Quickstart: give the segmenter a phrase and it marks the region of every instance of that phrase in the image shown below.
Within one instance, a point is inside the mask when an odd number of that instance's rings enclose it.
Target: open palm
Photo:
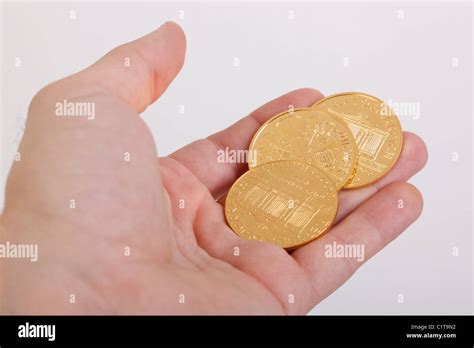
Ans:
[[[309,89],[296,90],[268,103],[223,131],[188,145],[167,157],[158,158],[151,133],[139,115],[164,92],[184,63],[185,36],[176,24],[167,23],[156,31],[138,40],[116,48],[86,70],[45,87],[32,100],[24,136],[19,148],[21,160],[14,163],[7,182],[5,207],[1,220],[0,242],[39,244],[39,262],[15,259],[0,259],[0,304],[2,313],[273,313],[305,313],[347,280],[361,264],[355,258],[325,258],[325,244],[364,244],[366,260],[396,237],[418,217],[422,208],[422,199],[416,188],[404,182],[423,167],[427,156],[424,144],[416,135],[405,133],[402,156],[388,175],[371,187],[339,193],[340,206],[335,226],[325,235],[290,254],[281,248],[267,243],[243,240],[234,234],[224,220],[222,198],[235,180],[247,169],[245,164],[218,163],[218,149],[246,149],[254,133],[266,119],[292,105],[299,107],[309,106],[322,97],[319,92]],[[63,101],[95,103],[96,117],[92,121],[85,117],[59,117],[55,115],[55,104]]]

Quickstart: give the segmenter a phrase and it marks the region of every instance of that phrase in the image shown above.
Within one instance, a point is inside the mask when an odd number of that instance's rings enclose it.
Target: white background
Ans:
[[[0,207],[3,202],[3,185],[18,140],[17,136],[30,99],[43,85],[84,68],[115,46],[148,33],[167,20],[175,20],[185,29],[188,42],[186,63],[181,73],[166,94],[143,114],[154,135],[160,155],[165,155],[187,143],[224,128],[268,100],[293,89],[304,87],[319,88],[325,95],[346,91],[360,91],[375,95],[387,101],[421,103],[421,118],[401,116],[402,128],[419,133],[427,143],[430,157],[426,169],[411,180],[424,194],[425,209],[420,219],[399,238],[366,264],[353,278],[313,310],[314,314],[465,314],[473,312],[472,176],[472,4],[444,2],[403,3],[343,2],[279,2],[237,3],[195,2],[191,3],[163,2],[13,3],[3,3],[1,24],[2,94],[1,170]],[[15,67],[15,57],[21,58],[21,67]],[[185,113],[179,114],[179,105],[184,105]],[[70,11],[75,11],[76,20],[70,19]],[[234,66],[234,58],[239,58],[240,66]],[[458,248],[459,256],[453,255],[453,248]],[[398,303],[400,293],[404,298],[404,303]],[[454,151],[460,159],[453,162]],[[343,66],[345,56],[350,64]],[[184,19],[178,16],[184,10]]]

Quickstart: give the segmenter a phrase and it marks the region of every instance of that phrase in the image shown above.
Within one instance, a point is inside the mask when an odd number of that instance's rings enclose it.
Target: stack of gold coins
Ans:
[[[289,250],[299,247],[317,238],[330,228],[336,217],[338,206],[338,191],[342,189],[354,189],[369,185],[382,177],[393,167],[401,152],[403,137],[399,120],[385,103],[375,97],[361,93],[341,93],[324,98],[310,107],[285,111],[272,117],[261,126],[254,136],[249,147],[249,170],[236,181],[228,192],[225,204],[225,214],[228,224],[236,234],[246,239],[270,242]]]

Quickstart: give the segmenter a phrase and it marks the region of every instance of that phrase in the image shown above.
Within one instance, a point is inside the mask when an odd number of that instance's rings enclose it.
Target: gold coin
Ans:
[[[250,168],[270,162],[281,160],[296,160],[308,163],[321,169],[333,180],[337,190],[343,187],[354,171],[358,151],[352,135],[348,127],[342,122],[323,111],[307,108],[282,113],[277,117],[272,119],[261,127],[254,136],[249,147],[253,161],[249,161]]]
[[[355,174],[344,187],[348,188],[358,188],[371,184],[385,175],[395,164],[401,152],[403,140],[402,129],[398,118],[384,102],[375,97],[361,93],[343,93],[330,96],[315,103],[312,108],[326,112],[342,120],[347,124],[353,135],[359,152]]]
[[[269,242],[290,249],[300,246],[316,238],[329,229],[335,218],[338,205],[337,192],[331,179],[319,169],[303,162],[295,161],[278,161],[264,164],[248,171],[235,182],[229,191],[225,203],[225,215],[229,225],[237,235],[245,239]]]

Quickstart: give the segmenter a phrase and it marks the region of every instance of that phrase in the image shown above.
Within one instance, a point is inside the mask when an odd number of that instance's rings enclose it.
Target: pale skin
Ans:
[[[35,263],[28,260],[0,259],[0,313],[36,314],[305,314],[344,283],[362,264],[353,258],[325,258],[324,245],[334,243],[364,244],[366,260],[383,248],[416,220],[422,209],[422,197],[418,190],[406,181],[423,167],[427,159],[426,147],[419,137],[410,133],[404,133],[404,146],[399,160],[387,175],[369,187],[339,193],[340,205],[335,225],[323,236],[289,254],[282,248],[267,243],[244,240],[235,235],[225,222],[222,198],[235,180],[246,170],[246,164],[223,164],[217,162],[217,151],[222,148],[246,149],[255,132],[265,120],[292,105],[305,108],[323,97],[319,91],[306,88],[288,93],[264,105],[228,128],[184,147],[167,157],[158,157],[152,135],[139,114],[162,95],[183,65],[186,44],[183,31],[175,23],[167,23],[151,34],[113,50],[88,69],[44,87],[31,101],[24,136],[19,147],[22,160],[14,163],[7,182],[5,206],[0,222],[0,243],[38,243],[40,259]],[[54,104],[64,101],[93,101],[96,105],[96,119],[62,118],[54,115]],[[123,66],[127,56],[131,66]],[[125,160],[125,152],[130,153],[130,161]],[[76,208],[70,208],[72,199]]]

